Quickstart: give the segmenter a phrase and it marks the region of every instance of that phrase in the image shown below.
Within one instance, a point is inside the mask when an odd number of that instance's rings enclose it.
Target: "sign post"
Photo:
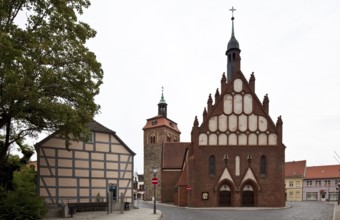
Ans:
[[[156,214],[156,186],[158,183],[158,178],[154,177],[151,181],[154,186],[154,214]]]

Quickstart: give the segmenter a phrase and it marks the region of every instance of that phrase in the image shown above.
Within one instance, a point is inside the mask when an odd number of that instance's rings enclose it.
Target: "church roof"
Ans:
[[[306,172],[306,160],[302,160],[304,161],[298,161],[286,162],[285,165],[285,177],[304,177]]]
[[[319,166],[307,167],[306,170],[306,174],[305,179],[316,179],[335,178],[340,178],[340,165],[328,165],[324,166]]]
[[[163,148],[163,155],[162,168],[165,169],[181,169],[182,167],[185,155],[186,149],[189,147],[190,143],[182,142],[172,142],[170,143],[164,143]]]
[[[181,133],[179,129],[178,128],[177,123],[167,118],[162,115],[158,115],[152,118],[148,119],[146,124],[143,128],[143,130],[146,130],[152,128],[160,127],[164,126],[177,132],[180,134]]]

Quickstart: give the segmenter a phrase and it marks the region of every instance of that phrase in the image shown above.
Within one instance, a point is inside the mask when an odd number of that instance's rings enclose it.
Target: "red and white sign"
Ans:
[[[191,186],[188,186],[186,187],[187,191],[191,191],[192,190]]]
[[[151,181],[153,185],[157,185],[158,183],[158,178],[155,177],[151,179],[153,180]]]

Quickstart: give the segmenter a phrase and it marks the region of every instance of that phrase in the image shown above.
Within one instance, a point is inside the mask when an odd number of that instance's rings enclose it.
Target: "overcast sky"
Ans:
[[[235,35],[240,44],[241,54],[241,70],[247,79],[253,71],[256,78],[256,93],[260,101],[267,92],[270,100],[269,112],[274,122],[282,114],[283,124],[283,141],[286,146],[286,161],[307,160],[307,166],[332,164],[336,164],[334,151],[340,152],[340,0],[288,0],[282,1],[264,0],[260,1],[192,0],[173,0],[169,1],[149,0],[118,0],[116,1],[92,1],[92,5],[80,19],[90,24],[97,32],[97,37],[88,41],[88,46],[96,55],[104,70],[104,83],[95,101],[101,105],[101,113],[94,118],[113,131],[137,154],[135,158],[135,171],[143,174],[143,127],[148,119],[156,115],[163,85],[165,99],[168,104],[168,118],[178,123],[181,133],[181,141],[189,143],[192,125],[196,114],[201,124],[203,110],[206,105],[209,93],[215,94],[216,88],[220,87],[221,74],[226,70],[226,59],[225,52],[231,33],[230,7],[235,6]]]

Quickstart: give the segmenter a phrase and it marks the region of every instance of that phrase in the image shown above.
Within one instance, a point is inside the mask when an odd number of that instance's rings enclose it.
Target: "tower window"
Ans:
[[[209,173],[211,176],[215,175],[215,156],[213,155],[212,154],[209,158]]]
[[[266,166],[267,161],[266,160],[266,156],[262,155],[260,159],[260,175],[265,176],[266,174],[266,168],[267,164]]]
[[[233,53],[233,60],[235,60],[235,53]]]
[[[153,126],[157,124],[157,120],[152,120],[152,124]]]
[[[156,136],[155,135],[151,135],[150,138],[150,143],[156,143]]]

